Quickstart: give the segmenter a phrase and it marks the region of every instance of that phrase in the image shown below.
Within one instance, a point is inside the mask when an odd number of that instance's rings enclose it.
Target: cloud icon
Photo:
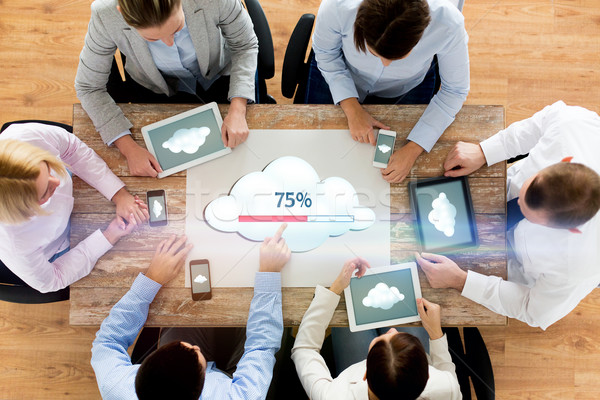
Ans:
[[[386,284],[381,282],[369,291],[367,296],[363,298],[362,303],[365,307],[380,308],[384,310],[387,310],[391,308],[398,302],[404,300],[405,296],[394,286],[390,287]]]
[[[228,196],[219,197],[208,204],[204,212],[207,223],[216,230],[227,232],[237,232],[248,240],[259,241],[274,234],[284,219],[289,223],[283,236],[292,252],[303,252],[317,248],[330,236],[339,236],[351,230],[365,230],[375,223],[375,213],[369,208],[361,207],[354,187],[342,177],[330,177],[322,181],[312,166],[304,160],[296,157],[287,156],[276,159],[265,167],[263,171],[252,172],[239,179],[232,188]]]
[[[152,211],[154,214],[155,218],[159,218],[162,212],[163,208],[161,204],[156,200],[154,200],[154,202],[152,206]]]
[[[381,144],[383,145],[379,145],[378,147],[381,152],[385,154],[391,150],[391,147],[385,144]]]
[[[188,154],[192,154],[198,151],[198,150],[205,142],[206,138],[210,133],[210,129],[207,127],[199,127],[201,128],[180,129],[174,132],[173,136],[168,139],[167,141],[163,142],[162,147],[169,150],[174,153],[179,153],[182,151]]]
[[[201,274],[199,274],[194,280],[195,283],[197,283],[201,284],[207,281],[208,279],[204,276]]]
[[[449,202],[445,193],[441,192],[438,197],[433,200],[432,205],[432,210],[428,216],[429,221],[433,224],[437,230],[443,232],[447,237],[451,237],[454,235],[455,217],[457,212],[455,206]]]

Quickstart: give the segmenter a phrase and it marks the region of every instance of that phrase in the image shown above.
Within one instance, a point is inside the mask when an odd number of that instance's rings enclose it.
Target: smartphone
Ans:
[[[210,279],[209,262],[207,259],[191,260],[190,263],[190,270],[191,284],[192,300],[207,300],[212,298],[211,286]]]
[[[373,162],[373,166],[379,168],[387,168],[390,157],[394,150],[395,141],[396,137],[396,132],[388,130],[380,129],[377,138]]]
[[[153,190],[147,192],[147,202],[149,210],[150,219],[149,220],[149,224],[151,227],[162,226],[167,225],[168,221],[167,210],[166,196],[164,190]]]

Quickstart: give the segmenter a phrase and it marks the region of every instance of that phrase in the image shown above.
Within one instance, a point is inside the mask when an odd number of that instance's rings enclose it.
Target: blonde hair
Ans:
[[[40,163],[45,162],[61,177],[66,176],[66,168],[62,161],[47,151],[28,143],[17,140],[9,139],[0,141],[0,223],[15,224],[24,222],[36,215],[48,215],[38,204],[38,194],[36,186],[36,180],[40,174]]]
[[[181,0],[118,0],[118,4],[121,13],[126,23],[134,28],[147,28],[161,26],[172,14],[175,8],[181,4]]]

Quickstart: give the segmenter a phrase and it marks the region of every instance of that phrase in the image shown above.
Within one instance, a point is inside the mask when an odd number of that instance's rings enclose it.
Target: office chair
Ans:
[[[0,300],[9,302],[27,304],[40,304],[68,300],[70,293],[69,286],[56,292],[42,293],[32,288],[6,267],[6,266],[0,259]],[[0,133],[13,124],[18,123],[29,123],[33,122],[56,126],[63,128],[72,133],[73,131],[72,126],[56,122],[41,120],[18,120],[4,123],[0,129]]]
[[[313,57],[313,51],[311,50],[308,59],[306,59],[306,53],[315,19],[314,14],[304,14],[300,18],[293,31],[286,49],[282,69],[281,88],[283,96],[293,100],[294,104],[303,104],[306,90],[310,61]]]
[[[460,336],[459,329],[455,327],[449,328],[442,328],[447,337],[450,352],[452,360],[456,367],[456,371],[462,395],[464,400],[471,400],[471,391],[469,379],[471,380],[477,400],[495,400],[495,382],[491,362],[487,348],[479,331],[476,327],[469,327],[463,328],[464,344],[464,349]]]
[[[269,25],[263,10],[258,0],[244,0],[249,15],[253,23],[255,33],[258,39],[259,46],[257,71],[258,79],[256,91],[256,103],[276,104],[276,100],[267,92],[266,80],[273,78],[275,71],[274,54],[273,41]]]

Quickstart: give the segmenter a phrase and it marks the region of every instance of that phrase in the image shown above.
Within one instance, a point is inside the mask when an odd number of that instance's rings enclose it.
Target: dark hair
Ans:
[[[118,0],[118,5],[120,8],[121,14],[127,24],[135,28],[147,28],[161,26],[172,14],[176,7],[181,4],[181,0]]]
[[[547,213],[551,224],[558,228],[573,228],[590,220],[600,210],[600,176],[592,169],[582,164],[566,162],[561,162],[542,169],[532,181],[525,194],[525,204],[533,210],[541,210]]]
[[[366,44],[380,56],[392,60],[403,58],[413,49],[421,38],[430,21],[429,8],[426,0],[364,0],[359,7],[354,25],[354,42],[357,49],[363,52],[367,51]]]
[[[404,333],[397,333],[388,340],[378,340],[370,350],[367,357],[367,382],[370,390],[376,395],[379,400],[414,400],[421,394],[425,387],[429,376],[427,357],[424,349],[418,338],[412,335]]]
[[[135,389],[139,400],[160,399],[197,400],[200,396],[204,383],[205,371],[199,360],[198,355],[194,349],[185,346],[180,342],[173,342],[161,347],[145,359],[138,370],[135,380]]]

